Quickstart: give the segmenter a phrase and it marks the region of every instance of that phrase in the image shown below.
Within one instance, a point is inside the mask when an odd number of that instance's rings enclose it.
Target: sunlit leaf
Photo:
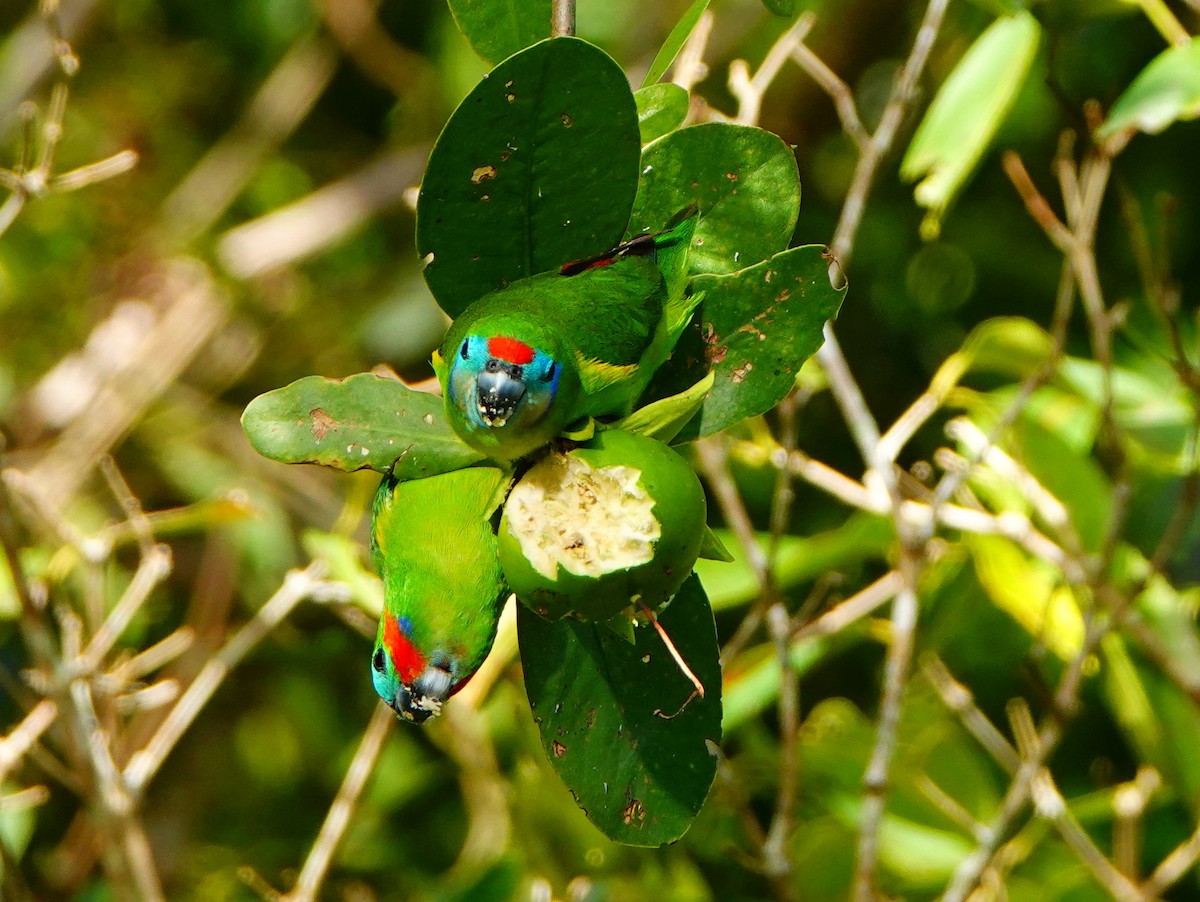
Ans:
[[[522,0],[518,2],[498,3],[493,0],[447,0],[456,24],[478,55],[488,62],[493,64],[551,35],[552,0]]]
[[[439,305],[453,318],[473,300],[514,281],[611,248],[620,242],[636,189],[640,139],[635,101],[623,71],[605,52],[576,38],[554,38],[537,44],[505,60],[482,81],[455,110],[432,151],[417,205],[417,247],[426,264],[423,274]]]
[[[677,442],[711,434],[770,409],[787,395],[803,362],[822,345],[824,323],[837,314],[846,287],[834,288],[828,274],[830,262],[825,247],[808,246],[787,250],[758,265],[729,275],[695,277],[692,288],[705,294],[695,318],[659,378],[659,384],[673,388],[692,384],[706,372],[712,371],[716,378],[698,415],[676,436]]]
[[[623,419],[613,424],[614,428],[647,436],[669,443],[677,436],[679,432],[701,407],[714,382],[714,374],[710,372],[694,385],[680,393],[645,405]]]
[[[687,91],[680,86],[669,83],[649,85],[635,92],[638,114],[638,121],[642,143],[647,144],[680,127],[686,119],[689,107],[689,96]]]
[[[1169,48],[1154,58],[1119,97],[1112,107],[1106,120],[1097,131],[1097,137],[1103,140],[1125,129],[1134,129],[1153,134],[1160,133],[1176,121],[1195,119],[1200,115],[1200,42],[1194,40],[1186,44]]]
[[[481,455],[461,441],[445,420],[441,397],[410,390],[398,381],[365,373],[342,379],[309,376],[255,398],[244,411],[241,423],[252,445],[263,456],[285,463],[315,463],[348,472],[364,469],[395,473],[401,479],[429,476],[460,468],[481,459]]]
[[[1048,566],[1027,557],[1008,539],[996,536],[973,535],[966,538],[979,580],[989,598],[1023,627],[1037,641],[1043,644],[1063,660],[1070,660],[1078,654],[1083,644],[1084,626],[1082,615],[1071,591]]]
[[[689,259],[690,273],[730,274],[764,260],[788,247],[796,223],[800,201],[800,187],[795,159],[791,149],[776,135],[757,128],[726,123],[708,123],[675,131],[647,146],[641,158],[641,177],[629,227],[630,234],[657,230],[677,212],[695,202],[701,213]]]
[[[913,137],[901,165],[901,176],[907,180],[921,179],[914,192],[917,203],[929,211],[921,228],[927,240],[937,236],[944,213],[970,176],[1004,120],[1028,74],[1039,41],[1041,26],[1028,11],[997,19],[973,44],[940,88]]]
[[[609,838],[628,845],[659,846],[681,837],[704,802],[715,774],[716,761],[707,745],[720,739],[721,679],[713,617],[698,578],[693,575],[658,619],[685,661],[706,689],[704,697],[691,697],[693,690],[651,626],[638,628],[633,645],[598,625],[567,620],[551,623],[518,605],[518,631],[526,689],[547,758],[590,820]]]

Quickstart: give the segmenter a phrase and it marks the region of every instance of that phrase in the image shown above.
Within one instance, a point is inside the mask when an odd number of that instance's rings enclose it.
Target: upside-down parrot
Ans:
[[[402,718],[419,723],[439,713],[445,700],[458,691],[479,668],[493,643],[502,606],[509,593],[500,568],[497,541],[492,519],[508,488],[512,474],[495,466],[477,466],[405,482],[386,475],[374,499],[370,547],[373,563],[384,584],[385,602],[372,657],[372,676],[376,691]]]
[[[546,444],[581,418],[628,414],[655,371],[668,358],[700,298],[686,295],[687,255],[698,217],[693,205],[676,216],[664,232],[639,236],[597,257],[565,264],[561,269],[518,280],[473,302],[451,326],[433,362],[442,385],[448,420],[463,440],[493,459],[510,462]]]

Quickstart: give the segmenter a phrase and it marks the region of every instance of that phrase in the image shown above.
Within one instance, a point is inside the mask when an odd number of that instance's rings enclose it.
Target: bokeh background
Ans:
[[[0,238],[0,400],[5,466],[31,476],[49,511],[16,511],[11,526],[23,565],[53,606],[106,608],[126,589],[140,557],[111,475],[118,472],[145,511],[174,562],[119,642],[127,657],[187,626],[191,643],[152,678],[184,685],[280,585],[287,570],[326,554],[355,590],[349,603],[303,603],[231,672],[150,785],[140,813],[168,899],[233,901],[291,887],[377,702],[368,675],[371,588],[362,555],[366,508],[378,477],[282,466],[256,457],[239,428],[240,409],[254,396],[311,373],[338,377],[386,365],[410,381],[423,380],[446,322],[420,279],[412,204],[428,150],[455,105],[485,72],[442,3],[397,0],[247,0],[234,4],[163,0],[64,0],[57,16],[80,69],[64,78],[46,19],[33,2],[0,2],[0,166],[14,167],[29,133],[36,151],[54,84],[70,82],[54,171],[66,171],[131,148],[139,158],[132,170],[81,188],[31,199]],[[323,899],[735,900],[844,898],[854,862],[855,812],[878,699],[887,622],[867,620],[812,649],[802,664],[800,765],[787,880],[764,876],[747,818],[770,818],[781,750],[772,690],[738,703],[736,679],[772,653],[764,635],[754,638],[726,679],[738,707],[714,795],[683,842],[657,851],[616,847],[589,825],[543,759],[515,663],[503,666],[474,713],[422,729],[395,725],[333,865]],[[878,420],[894,421],[979,322],[1002,315],[1049,326],[1062,262],[989,151],[931,243],[920,238],[921,210],[897,174],[899,149],[886,160],[858,237],[838,336]],[[1136,859],[1147,872],[1193,831],[1200,803],[1198,699],[1136,649],[1124,653],[1151,720],[1138,722],[1097,659],[1070,732],[1051,762],[1060,785],[1103,850],[1114,848],[1113,791],[1155,765],[1164,783],[1140,824]],[[1173,349],[1146,287],[1146,254],[1176,289],[1182,335],[1195,348],[1200,125],[1189,121],[1131,143],[1118,160],[1095,246],[1108,300],[1123,307],[1118,362],[1169,381]],[[1034,7],[1046,33],[1033,70],[994,145],[1016,150],[1047,194],[1063,130],[1083,130],[1085,101],[1107,108],[1165,43],[1134,4],[1049,0]],[[907,698],[882,886],[898,898],[935,898],[973,839],[922,791],[927,776],[981,820],[996,806],[1008,778],[918,679]],[[102,900],[138,898],[112,871],[92,779],[54,727],[0,791],[45,785],[45,794],[0,808],[3,889],[14,898]],[[1013,697],[1043,711],[1063,665],[1031,627],[995,602],[986,577],[962,559],[923,591],[920,651],[939,653],[998,724]],[[856,158],[827,97],[798,66],[787,65],[766,92],[760,123],[795,146],[804,193],[795,244],[830,241]],[[818,20],[806,43],[852,86],[866,127],[875,125],[924,7],[908,0],[808,3]],[[834,548],[827,565],[799,568],[784,592],[789,609],[829,607],[887,570],[887,536],[814,488],[799,484],[787,532]],[[686,4],[678,0],[579,0],[577,33],[613,54],[636,83]],[[790,23],[749,0],[718,0],[698,95],[716,113],[736,112],[726,79],[731,60],[758,62]],[[1011,899],[1109,899],[1071,850],[1044,825],[1003,879]],[[23,674],[32,665],[10,569],[0,567],[0,733],[8,733],[37,700]],[[1138,469],[1120,541],[1149,554],[1184,496],[1181,469]],[[816,390],[797,417],[798,443],[807,453],[857,478],[863,467],[831,396]],[[996,3],[952,3],[915,105],[920,109],[997,11]],[[1192,636],[1200,553],[1195,521],[1169,561],[1171,623]],[[746,454],[733,471],[756,526],[769,530],[775,471]],[[142,746],[166,710],[149,702],[120,709],[118,762]],[[755,595],[713,591],[722,640],[735,633]],[[99,562],[80,564],[64,531],[117,538]],[[899,463],[920,468],[947,439],[931,427],[909,445]],[[1108,492],[1114,465],[1086,441],[1077,454]],[[1042,447],[1068,483],[1078,460],[1051,442]],[[1075,320],[1068,352],[1090,357],[1087,326]],[[978,392],[1012,388],[1011,373],[978,375]],[[1167,897],[1200,897],[1191,873]],[[1180,21],[1194,30],[1198,10],[1179,4]]]

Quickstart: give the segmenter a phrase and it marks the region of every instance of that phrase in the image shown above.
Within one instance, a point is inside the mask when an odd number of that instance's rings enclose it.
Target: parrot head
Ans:
[[[457,407],[472,429],[511,430],[515,433],[528,428],[542,419],[554,403],[562,373],[562,364],[548,353],[516,338],[499,335],[470,334],[464,338],[454,353],[448,383],[449,400]]]
[[[377,694],[403,719],[420,724],[440,713],[443,704],[471,674],[459,675],[459,665],[452,655],[441,650],[425,655],[411,642],[412,625],[408,618],[385,613],[381,619],[378,636],[372,657],[372,677]]]

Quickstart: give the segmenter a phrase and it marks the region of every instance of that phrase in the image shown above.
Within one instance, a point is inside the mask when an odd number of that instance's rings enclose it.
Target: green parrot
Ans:
[[[628,414],[655,371],[666,361],[700,298],[686,295],[687,254],[698,218],[694,204],[676,216],[664,232],[639,236],[606,253],[512,283],[473,302],[451,326],[433,362],[443,389],[448,420],[462,439],[494,460],[513,461],[544,445],[581,418]]]
[[[372,657],[372,675],[376,692],[405,720],[421,723],[440,712],[443,702],[461,688],[482,664],[494,641],[501,609],[509,592],[502,575],[492,518],[510,485],[511,473],[493,466],[474,466],[435,476],[405,481],[386,476],[375,495],[370,545],[372,561],[384,584],[385,602]]]

